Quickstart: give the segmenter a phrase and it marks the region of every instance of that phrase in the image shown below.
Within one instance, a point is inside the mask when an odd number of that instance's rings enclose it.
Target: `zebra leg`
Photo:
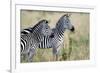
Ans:
[[[58,61],[58,54],[53,54],[53,61]]]
[[[60,60],[58,58],[58,54],[56,54],[56,61]]]
[[[58,61],[59,59],[59,55],[58,57],[59,53],[59,52],[62,46],[62,44],[57,47],[53,47],[53,59],[54,61]]]
[[[27,57],[28,59],[27,55],[28,51],[27,53],[25,49],[22,53],[21,51],[21,62],[25,61],[26,63],[27,61]]]
[[[32,50],[31,48],[28,54],[28,62],[33,62],[33,58],[35,54],[35,49],[32,48]]]
[[[58,61],[58,53],[56,48],[53,48],[53,61]]]

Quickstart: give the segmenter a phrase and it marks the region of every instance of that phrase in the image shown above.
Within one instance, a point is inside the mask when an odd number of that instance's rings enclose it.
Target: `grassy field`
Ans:
[[[90,37],[89,28],[89,13],[82,13],[76,12],[78,13],[73,12],[70,12],[71,16],[70,17],[71,23],[74,25],[75,29],[75,33],[70,33],[72,32],[67,31],[63,34],[65,35],[64,38],[64,44],[61,50],[60,51],[59,56],[59,60],[62,61],[71,60],[69,61],[76,60],[88,60],[90,57],[90,49],[89,45],[90,41],[89,43],[90,40],[89,35]],[[56,23],[61,16],[67,13],[68,12],[56,12],[40,11],[34,11],[28,10],[30,11],[24,10],[22,10],[21,13],[21,29],[22,29],[33,26],[40,20],[45,19],[49,20],[49,26],[52,28],[54,28],[56,24]],[[51,49],[38,49],[36,50],[37,54],[34,56],[34,60],[32,61],[36,62],[40,62],[53,61],[52,51],[52,47]],[[25,61],[21,59],[21,62],[25,62]]]

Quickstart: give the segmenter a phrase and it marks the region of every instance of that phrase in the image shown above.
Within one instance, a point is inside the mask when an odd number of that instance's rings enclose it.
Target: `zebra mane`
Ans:
[[[45,21],[47,24],[48,22],[48,21],[44,19],[40,21],[36,24],[36,25],[31,28],[32,30],[36,29],[40,24],[41,26],[41,23]]]
[[[29,33],[32,33],[36,28],[37,30],[37,27],[41,25],[42,21],[43,22],[49,23],[48,22],[47,20],[42,20],[38,22],[35,26],[24,29],[23,28],[23,31],[20,32],[23,34],[28,34],[29,31]],[[25,32],[24,30],[26,30],[28,32]]]

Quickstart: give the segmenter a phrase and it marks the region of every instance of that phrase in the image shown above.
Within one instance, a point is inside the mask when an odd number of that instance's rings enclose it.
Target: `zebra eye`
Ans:
[[[48,29],[48,27],[45,28]]]
[[[66,21],[66,23],[69,23],[69,21]]]

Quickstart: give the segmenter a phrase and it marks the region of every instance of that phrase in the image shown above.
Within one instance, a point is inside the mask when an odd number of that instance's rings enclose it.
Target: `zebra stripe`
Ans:
[[[49,36],[45,36],[43,37],[43,41],[39,44],[39,48],[53,48],[53,53],[54,55],[58,55],[59,50],[61,47],[63,43],[64,37],[64,33],[66,29],[73,31],[74,31],[74,28],[70,21],[69,16],[66,14],[64,15],[60,18],[56,24],[56,27],[52,29],[53,32],[54,33]],[[31,32],[30,31],[30,33],[31,33]],[[28,33],[27,32],[27,34],[28,34]]]
[[[47,23],[48,25],[47,20],[42,20],[32,28],[30,29],[23,29],[25,30],[21,32],[21,54],[25,54],[28,55],[27,60],[28,61],[32,61],[32,58],[35,53],[35,49],[38,48],[40,42],[43,41],[43,36],[46,36],[51,35],[51,30],[49,26],[48,27]],[[24,35],[22,34],[25,33]],[[30,33],[30,31],[31,31],[31,32]]]
[[[27,42],[25,40],[24,41],[22,37],[21,40],[21,53],[24,49],[25,51],[25,46]]]

